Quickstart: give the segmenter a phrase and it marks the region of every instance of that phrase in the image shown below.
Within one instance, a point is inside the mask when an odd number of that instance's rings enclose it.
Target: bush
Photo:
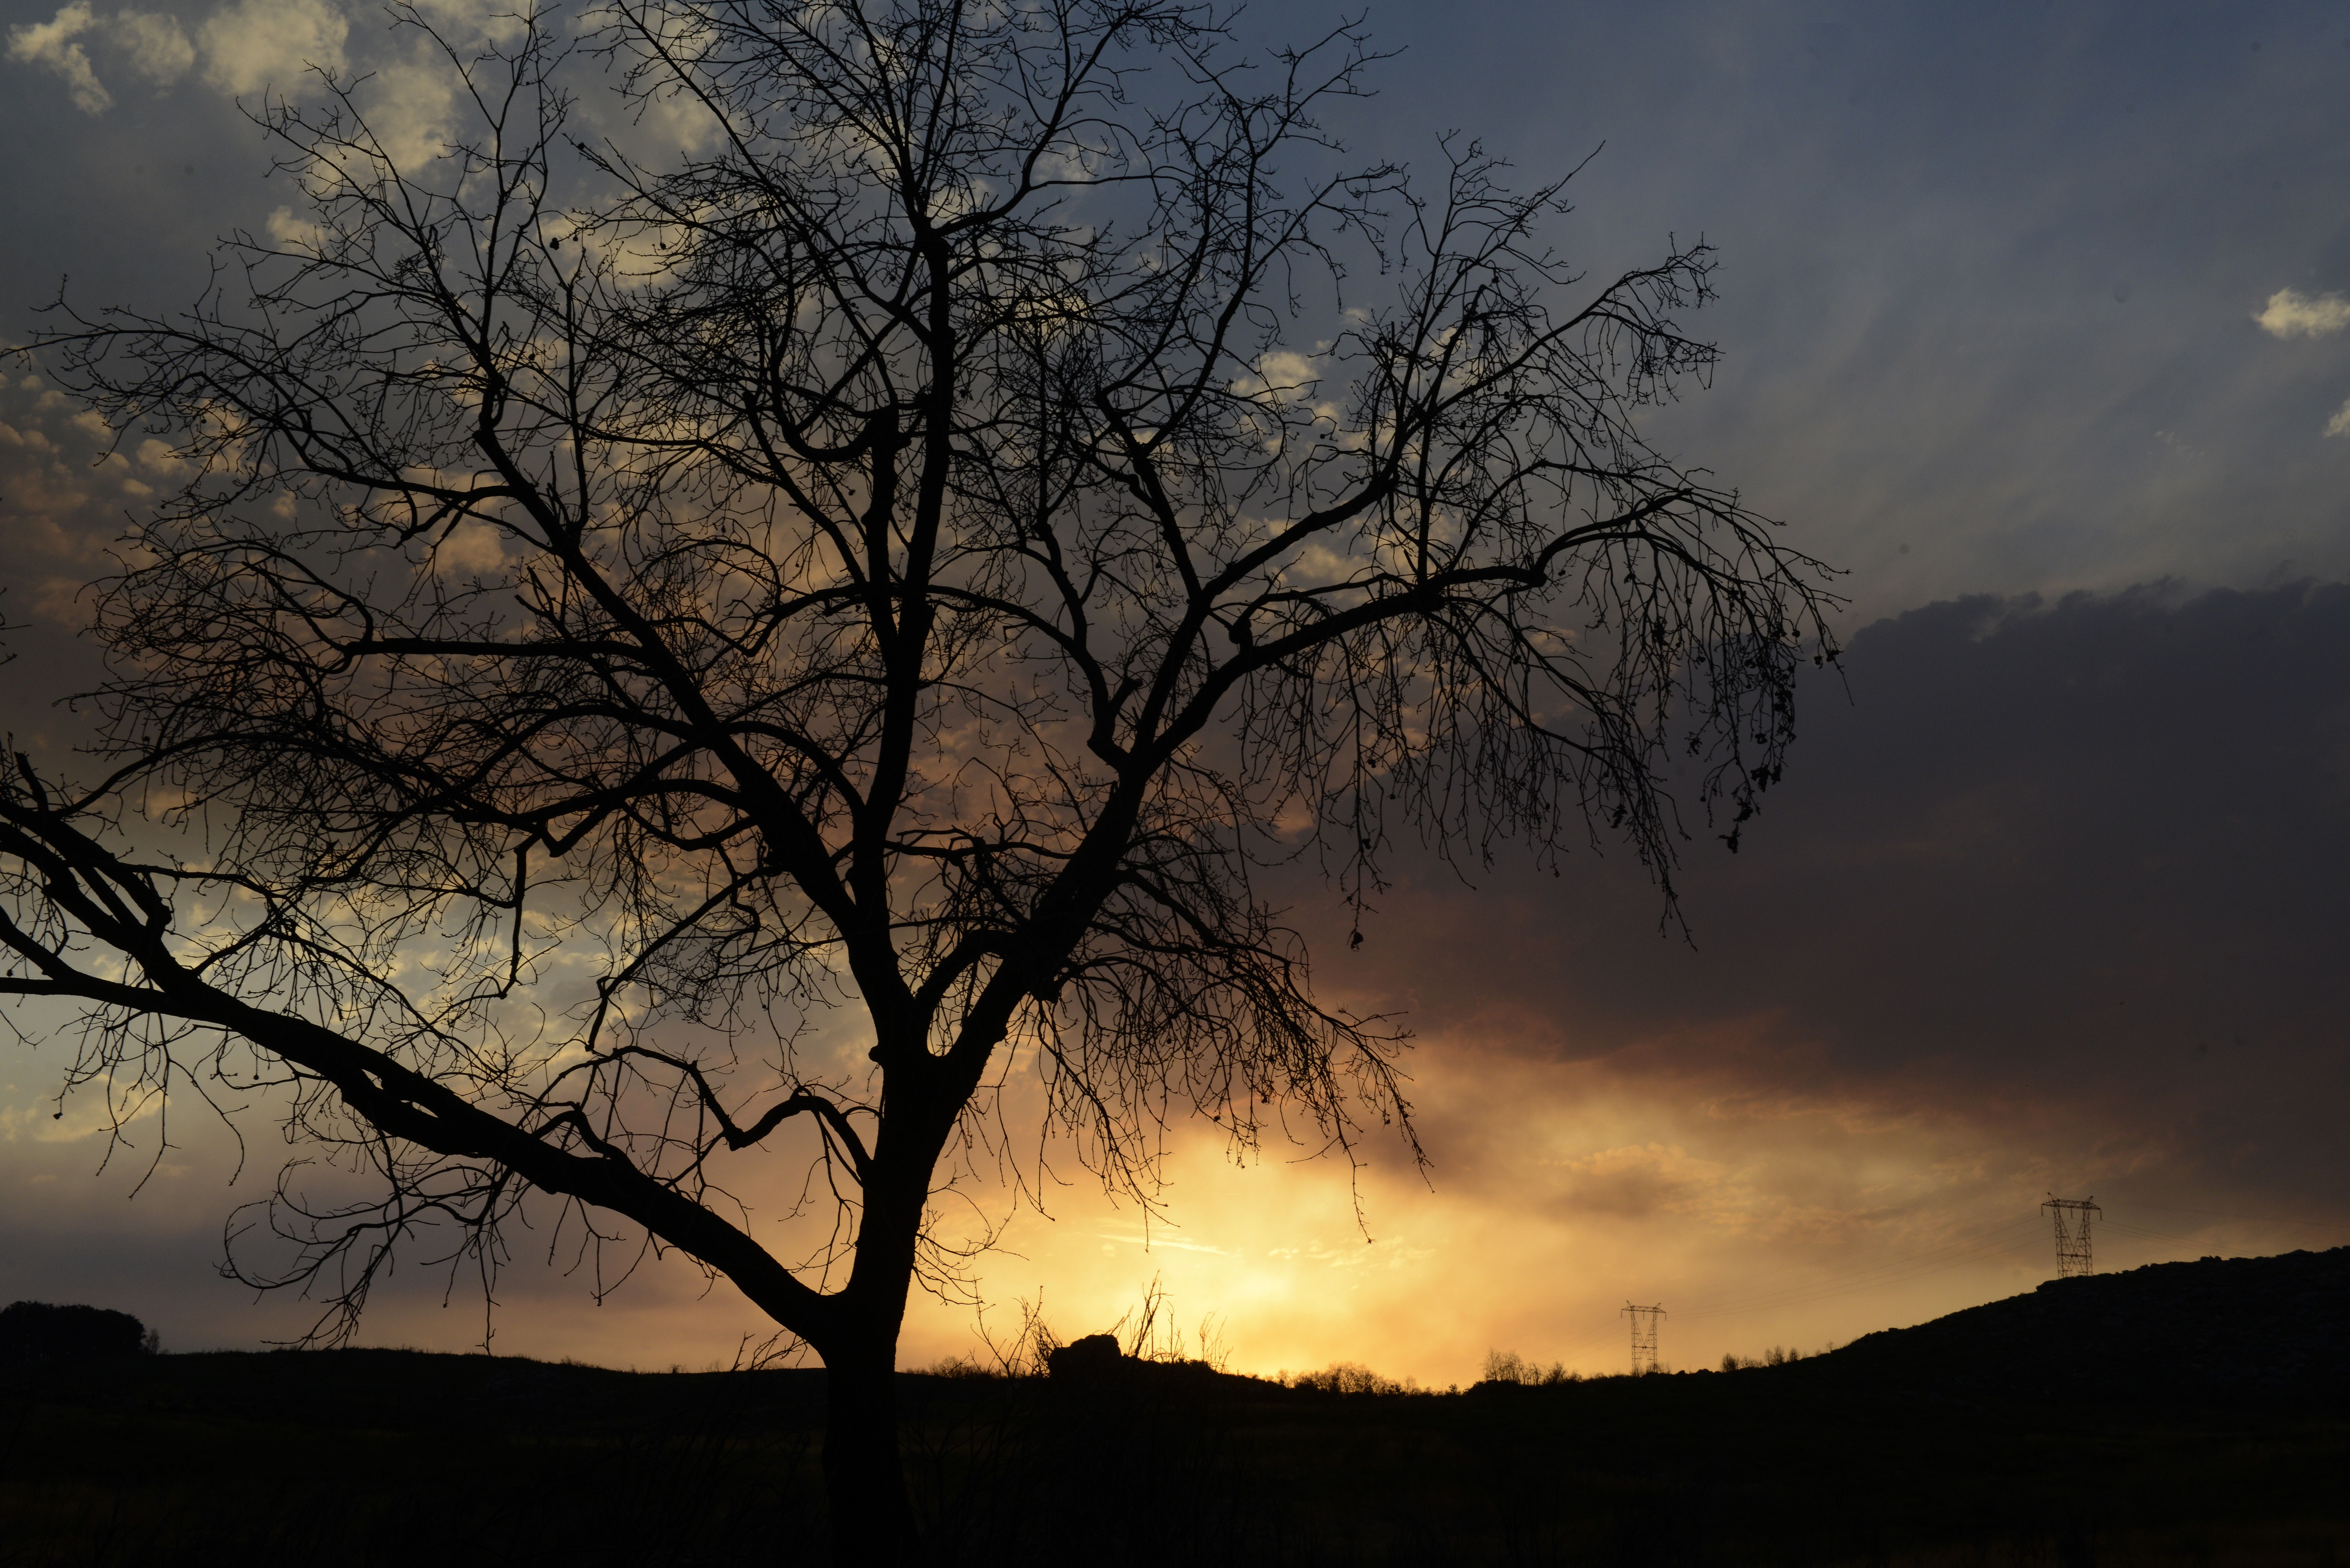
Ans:
[[[1488,1383],[1507,1383],[1526,1386],[1549,1386],[1580,1380],[1580,1374],[1568,1372],[1562,1363],[1553,1363],[1547,1367],[1523,1357],[1514,1351],[1489,1350],[1485,1359],[1482,1381]]]
[[[33,1362],[134,1355],[158,1348],[159,1342],[134,1315],[85,1305],[58,1305],[21,1300],[0,1311],[0,1362]]]
[[[1417,1392],[1417,1384],[1409,1378],[1399,1384],[1357,1363],[1336,1363],[1319,1372],[1279,1375],[1283,1386],[1330,1394],[1359,1395],[1364,1394],[1385,1395]]]

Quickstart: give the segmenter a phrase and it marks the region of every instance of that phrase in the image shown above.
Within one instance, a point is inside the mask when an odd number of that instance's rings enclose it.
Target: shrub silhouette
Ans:
[[[1581,1380],[1579,1374],[1571,1373],[1560,1363],[1555,1362],[1545,1367],[1537,1362],[1528,1360],[1514,1351],[1489,1350],[1484,1364],[1482,1381],[1488,1383],[1509,1383],[1528,1386],[1548,1386]]]
[[[1390,1395],[1419,1392],[1412,1381],[1396,1382],[1357,1363],[1339,1362],[1318,1372],[1281,1375],[1281,1382],[1286,1386],[1331,1394],[1354,1395]]]
[[[158,1342],[139,1319],[128,1314],[80,1304],[60,1305],[21,1300],[0,1311],[0,1362],[44,1361],[132,1355],[153,1349]]]

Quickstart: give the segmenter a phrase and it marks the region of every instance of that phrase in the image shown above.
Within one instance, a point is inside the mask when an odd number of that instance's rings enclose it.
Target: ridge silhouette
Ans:
[[[2273,1256],[2155,1263],[2125,1272],[2045,1282],[2034,1292],[1950,1314],[1914,1327],[1878,1331],[1799,1366],[1813,1376],[1893,1381],[1986,1394],[2126,1399],[2149,1395],[2241,1401],[2338,1402],[2350,1392],[2350,1246]]]
[[[1106,1563],[1271,1568],[1446,1564],[2130,1563],[2145,1565],[2324,1561],[2350,1548],[2350,1500],[2339,1484],[2350,1303],[2350,1248],[2166,1265],[2067,1281],[1779,1366],[1428,1391],[1367,1375],[1268,1381],[1088,1348],[1068,1371],[1005,1378],[962,1367],[899,1375],[922,1537],[940,1568]],[[0,1479],[7,1487],[9,1568],[103,1562],[205,1564],[332,1560],[357,1568],[438,1561],[592,1565],[824,1561],[818,1536],[777,1555],[771,1520],[822,1497],[816,1443],[826,1402],[820,1368],[652,1374],[474,1355],[347,1351],[142,1355],[0,1365]],[[454,1464],[495,1483],[448,1489]]]

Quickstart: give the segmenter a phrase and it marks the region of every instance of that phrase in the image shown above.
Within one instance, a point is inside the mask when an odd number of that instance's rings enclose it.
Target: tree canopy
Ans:
[[[189,478],[130,535],[97,607],[110,669],[97,776],[77,783],[21,756],[0,801],[6,992],[86,1006],[77,1080],[276,1085],[296,1128],[371,1175],[364,1202],[320,1206],[284,1183],[271,1211],[298,1254],[271,1279],[324,1285],[345,1334],[390,1250],[421,1226],[458,1226],[486,1267],[520,1205],[551,1199],[584,1237],[647,1236],[729,1279],[830,1369],[835,1521],[901,1517],[888,1379],[910,1288],[956,1272],[926,1223],[943,1167],[1024,1074],[1107,1180],[1149,1192],[1157,1127],[1199,1114],[1251,1147],[1275,1116],[1346,1147],[1373,1119],[1409,1131],[1394,1025],[1316,1001],[1303,944],[1256,886],[1266,864],[1315,855],[1358,918],[1398,841],[1545,857],[1613,835],[1666,880],[1683,832],[1665,781],[1688,758],[1731,843],[1783,764],[1798,665],[1830,656],[1828,576],[1728,490],[1647,444],[1635,418],[1715,362],[1679,319],[1710,297],[1711,249],[1675,244],[1654,265],[1593,282],[1548,248],[1565,182],[1519,189],[1476,142],[1446,140],[1433,188],[1346,161],[1321,119],[1377,58],[1356,27],[1256,62],[1232,58],[1219,13],[1181,3],[616,0],[579,32],[551,12],[442,42],[473,124],[437,158],[400,162],[347,80],[257,111],[307,202],[304,223],[224,242],[213,288],[187,312],[64,314],[39,344],[56,372],[120,430],[168,439]],[[771,1251],[723,1182],[751,1159],[804,1167],[822,1239],[806,1256]],[[601,59],[635,108],[691,130],[673,158],[625,132],[590,139],[568,87]],[[816,1048],[843,1011],[859,1019],[861,1058]]]

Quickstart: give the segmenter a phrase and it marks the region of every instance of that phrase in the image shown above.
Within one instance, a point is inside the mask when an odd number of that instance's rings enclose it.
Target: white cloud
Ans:
[[[2350,436],[2350,401],[2346,401],[2343,407],[2335,412],[2325,428],[2324,434],[2328,437]]]
[[[365,101],[369,126],[395,168],[412,175],[447,151],[449,126],[456,112],[458,83],[445,58],[420,46],[409,60],[376,65]]]
[[[73,103],[86,113],[97,115],[112,106],[113,96],[99,78],[80,39],[111,47],[134,74],[159,86],[168,86],[186,73],[194,61],[195,48],[178,21],[166,15],[124,10],[109,21],[96,16],[87,0],[72,0],[48,23],[12,28],[8,36],[8,58],[50,70],[66,81]]]
[[[136,453],[136,462],[151,472],[172,475],[185,465],[166,441],[151,437],[141,442]]]
[[[344,47],[348,32],[348,19],[323,0],[241,0],[214,13],[201,30],[206,80],[232,94],[252,93],[272,86],[288,94],[299,89],[302,78],[313,66],[340,72],[346,64]]]
[[[195,48],[178,21],[170,16],[125,10],[117,16],[111,29],[113,42],[127,55],[131,70],[160,86],[168,86],[185,74],[193,64]]]
[[[50,70],[66,80],[73,103],[86,113],[97,115],[111,106],[112,97],[99,80],[84,49],[76,39],[97,25],[87,0],[77,0],[60,9],[50,22],[9,29],[8,58]]]
[[[2350,326],[2350,302],[2336,293],[2311,297],[2285,288],[2271,296],[2263,310],[2252,317],[2262,329],[2281,340],[2301,336],[2314,337],[2330,335]]]
[[[296,217],[290,205],[280,205],[270,213],[265,223],[266,232],[282,245],[303,251],[315,251],[323,238],[323,231],[319,223]]]
[[[443,36],[461,40],[486,39],[503,41],[519,36],[524,27],[520,9],[508,0],[416,0],[417,10]]]
[[[1315,358],[1294,350],[1277,349],[1262,354],[1257,361],[1256,374],[1237,376],[1232,384],[1234,390],[1243,397],[1269,396],[1274,400],[1303,402],[1314,389],[1320,373],[1320,363]]]
[[[454,576],[467,576],[494,573],[506,564],[501,535],[492,524],[473,521],[453,528],[435,544],[432,564],[436,571]]]

